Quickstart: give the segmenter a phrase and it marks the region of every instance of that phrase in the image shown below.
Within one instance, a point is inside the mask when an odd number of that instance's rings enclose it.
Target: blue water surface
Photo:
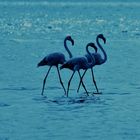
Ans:
[[[111,0],[107,2],[95,1],[67,1],[30,1],[17,1],[0,1],[0,58],[1,62],[0,69],[0,140],[21,140],[25,139],[36,140],[88,140],[140,140],[140,86],[140,61],[139,57],[140,51],[140,17],[139,13],[140,5],[139,1],[118,2]],[[108,60],[104,65],[94,67],[94,72],[98,87],[102,94],[98,95],[91,94],[96,91],[93,85],[90,70],[83,80],[91,96],[87,97],[82,87],[79,93],[76,92],[79,80],[78,74],[73,79],[71,85],[69,97],[65,97],[57,76],[57,70],[53,68],[46,82],[45,97],[40,96],[43,79],[49,67],[37,68],[37,64],[42,58],[48,54],[59,50],[65,54],[68,60],[68,55],[64,48],[63,42],[66,35],[71,35],[75,42],[74,48],[68,43],[69,47],[74,56],[81,56],[85,54],[85,47],[88,42],[95,42],[95,38],[99,33],[103,33],[108,42],[103,46],[108,56]],[[65,88],[72,72],[68,70],[62,70],[61,73]]]

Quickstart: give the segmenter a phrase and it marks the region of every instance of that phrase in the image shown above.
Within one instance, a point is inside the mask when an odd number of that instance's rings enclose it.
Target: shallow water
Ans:
[[[140,86],[140,75],[139,71],[140,67],[139,63],[140,45],[140,21],[139,14],[140,2],[122,2],[116,3],[113,1],[107,3],[91,2],[86,3],[81,1],[76,2],[67,2],[69,3],[54,1],[56,2],[34,2],[30,1],[26,2],[0,2],[0,58],[1,62],[0,73],[0,140],[18,140],[27,139],[40,140],[44,139],[57,140],[68,139],[72,140],[79,139],[83,140],[87,139],[106,140],[139,140],[140,138]],[[63,46],[63,40],[67,34],[71,34],[75,41],[75,46],[70,48],[74,56],[85,55],[85,46],[88,42],[95,41],[95,36],[102,32],[108,41],[104,47],[108,55],[108,61],[104,65],[95,67],[94,71],[99,90],[103,93],[100,95],[91,95],[95,89],[92,83],[90,72],[89,71],[84,79],[87,89],[91,92],[88,98],[81,87],[79,94],[76,93],[79,78],[76,74],[71,84],[71,88],[69,98],[65,97],[57,76],[57,73],[55,69],[52,70],[47,80],[45,92],[46,97],[40,96],[43,79],[47,71],[48,67],[36,68],[38,62],[46,55],[59,50],[65,54],[68,59],[68,56]],[[61,73],[65,86],[67,86],[67,82],[71,74],[69,70],[62,70]]]

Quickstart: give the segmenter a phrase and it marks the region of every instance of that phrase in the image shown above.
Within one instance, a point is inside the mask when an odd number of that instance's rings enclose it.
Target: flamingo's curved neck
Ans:
[[[107,55],[105,51],[101,45],[99,41],[99,37],[97,35],[96,41],[98,46],[101,50],[103,52],[104,58],[102,60],[101,64],[105,63],[107,60]]]
[[[67,39],[65,39],[64,42],[64,46],[69,55],[69,58],[72,58],[73,57],[72,54],[68,48],[66,41],[67,43]]]
[[[91,58],[91,62],[88,63],[88,66],[89,68],[95,65],[95,57],[90,53],[89,48],[90,47],[92,46],[88,45],[86,47],[87,54],[88,53]]]

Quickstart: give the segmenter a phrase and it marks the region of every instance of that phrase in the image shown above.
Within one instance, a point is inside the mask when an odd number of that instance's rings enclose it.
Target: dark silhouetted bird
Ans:
[[[100,65],[106,62],[107,60],[107,55],[105,51],[99,41],[99,39],[102,39],[104,41],[104,45],[106,42],[106,38],[102,35],[104,34],[99,34],[98,36],[97,34],[96,41],[98,46],[101,50],[103,54],[103,58],[100,54],[101,53],[96,52],[91,54],[93,55],[91,56],[94,56],[96,64],[95,62],[95,65]],[[97,93],[99,93],[99,91],[95,80],[93,71],[93,67],[91,67],[91,70],[93,82],[96,88]],[[82,76],[81,80],[78,87],[77,92],[79,91],[80,86],[82,82],[82,80],[86,72],[87,71],[85,71]],[[87,57],[88,61],[89,62],[93,61],[92,60],[89,54],[84,55]]]
[[[67,89],[67,93],[66,95],[68,96],[69,89],[71,81],[76,71],[78,71],[78,73],[80,77],[81,80],[81,76],[80,71],[81,69],[86,70],[89,68],[93,67],[95,64],[95,59],[93,55],[92,56],[88,49],[89,47],[89,46],[94,48],[96,53],[97,51],[97,49],[94,43],[88,43],[86,47],[86,50],[87,52],[91,58],[91,62],[88,62],[88,61],[86,57],[75,57],[70,59],[63,64],[60,68],[61,69],[66,68],[72,70],[73,72],[69,80]],[[88,96],[88,93],[85,86],[83,82],[82,83],[82,84]]]
[[[44,90],[47,77],[53,65],[54,66],[58,69],[57,70],[60,82],[64,90],[64,91],[66,95],[66,91],[65,88],[61,79],[61,77],[58,66],[60,64],[64,64],[65,61],[66,63],[66,59],[64,54],[60,52],[54,52],[56,53],[52,53],[48,55],[39,62],[37,66],[39,67],[42,66],[47,66],[45,65],[49,66],[48,72],[47,73],[45,77],[43,82],[43,86],[42,90],[41,95],[43,95]],[[72,36],[67,36],[64,40],[64,46],[69,55],[69,58],[72,58],[72,54],[69,49],[68,50],[67,43],[65,42],[70,41],[71,41],[72,45],[74,45],[74,40],[70,37]]]

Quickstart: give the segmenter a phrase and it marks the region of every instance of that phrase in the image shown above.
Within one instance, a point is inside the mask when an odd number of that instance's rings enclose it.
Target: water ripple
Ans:
[[[0,103],[0,107],[7,107],[11,105],[4,103]]]
[[[139,7],[140,5],[140,3],[136,2],[79,2],[81,1],[77,2],[48,2],[44,1],[40,2],[22,2],[24,1],[17,2],[19,1],[14,2],[10,2],[6,1],[8,2],[0,2],[0,6],[54,6],[56,7],[60,6],[58,7],[62,6],[60,7],[69,6],[91,6],[89,7],[94,6],[116,6],[114,7],[119,6],[125,6],[130,7],[135,6]]]
[[[6,91],[10,90],[15,91],[20,91],[31,90],[29,91],[39,90],[39,88],[31,88],[21,87],[17,87],[9,88],[11,87],[7,88],[9,87],[5,88],[1,88],[0,90],[3,91],[3,90]]]
[[[92,103],[97,104],[102,104],[106,103],[104,101],[100,99],[100,97],[95,96],[91,96],[87,97],[87,96],[71,97],[61,96],[63,97],[54,97],[50,99],[49,99],[45,96],[41,97],[37,97],[33,98],[34,101],[41,102],[49,104],[54,103],[52,104],[63,105],[68,105],[79,104],[83,105],[81,104],[94,104]]]

